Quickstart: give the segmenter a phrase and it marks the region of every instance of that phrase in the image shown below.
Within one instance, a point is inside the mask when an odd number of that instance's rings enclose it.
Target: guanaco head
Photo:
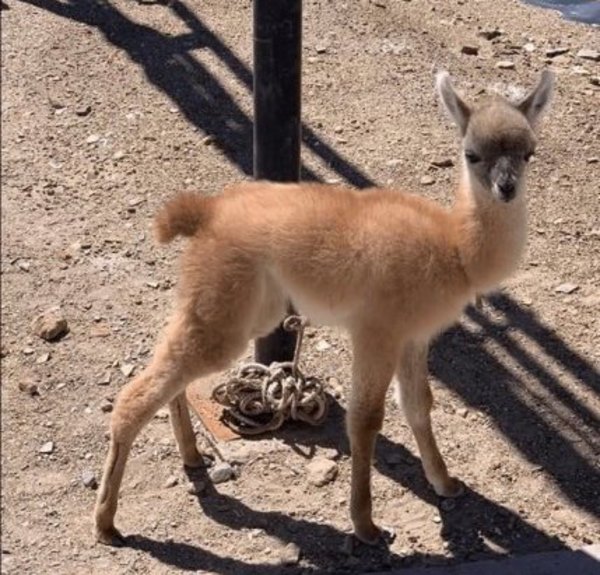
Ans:
[[[443,104],[461,131],[465,166],[472,189],[502,202],[509,202],[518,196],[521,189],[526,165],[535,151],[536,142],[535,129],[542,114],[550,101],[553,89],[554,77],[550,71],[544,71],[537,86],[521,101],[515,104],[499,96],[494,97],[477,107],[470,107],[455,91],[447,72],[440,72],[437,77],[437,88]]]

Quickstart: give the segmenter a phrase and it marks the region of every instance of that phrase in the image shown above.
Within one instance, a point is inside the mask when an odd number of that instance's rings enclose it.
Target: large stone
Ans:
[[[332,460],[321,457],[317,457],[307,465],[308,477],[308,481],[315,486],[320,487],[332,482],[336,477],[338,473],[338,465]]]
[[[50,309],[36,317],[32,324],[32,328],[35,334],[47,341],[55,341],[68,333],[68,325],[66,320],[58,307]]]

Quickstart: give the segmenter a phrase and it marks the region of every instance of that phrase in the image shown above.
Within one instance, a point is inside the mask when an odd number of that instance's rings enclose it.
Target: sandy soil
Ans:
[[[378,445],[374,477],[375,517],[397,533],[389,548],[347,547],[350,460],[342,423],[346,397],[336,402],[325,427],[316,430],[290,426],[273,437],[246,445],[238,479],[192,494],[164,413],[154,419],[136,442],[124,481],[118,524],[129,537],[127,548],[113,549],[96,545],[91,532],[95,492],[82,481],[100,473],[107,447],[108,403],[130,376],[144,367],[171,304],[179,246],[158,249],[149,234],[152,215],[165,198],[184,188],[216,194],[226,182],[251,177],[251,3],[246,1],[177,0],[167,5],[118,0],[4,0],[2,14],[2,573],[41,574],[214,572],[219,574],[301,572],[361,572],[394,566],[445,563],[598,543],[600,508],[599,434],[600,400],[600,180],[599,63],[578,57],[579,49],[599,49],[598,29],[559,20],[558,15],[509,0],[500,2],[428,1],[305,2],[303,101],[305,177],[401,187],[448,202],[457,168],[436,168],[431,162],[456,158],[457,134],[438,108],[433,91],[432,71],[445,66],[470,98],[495,88],[518,96],[546,64],[557,70],[558,88],[531,171],[529,251],[517,275],[480,310],[469,309],[460,324],[438,339],[431,356],[436,432],[452,470],[466,482],[469,492],[452,507],[442,505],[425,483],[411,433],[391,401]],[[306,372],[349,382],[348,339],[331,329],[314,329],[303,357]],[[39,313],[61,305],[70,333],[51,344],[35,335],[31,323]],[[340,471],[334,482],[316,488],[307,481],[307,463],[317,454],[335,458]],[[501,30],[493,41],[479,35],[479,31]],[[478,48],[478,55],[462,54],[463,45]],[[512,61],[515,69],[499,70],[496,63]],[[550,57],[545,51],[559,47],[569,51]]]

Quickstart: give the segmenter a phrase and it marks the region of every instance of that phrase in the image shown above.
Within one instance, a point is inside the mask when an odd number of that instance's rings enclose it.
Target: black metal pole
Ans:
[[[302,0],[254,0],[254,178],[281,182],[298,181],[300,174],[301,84],[301,56]],[[286,332],[280,325],[273,333],[256,341],[256,360],[266,365],[276,361],[287,361],[292,359],[296,340],[295,332]]]

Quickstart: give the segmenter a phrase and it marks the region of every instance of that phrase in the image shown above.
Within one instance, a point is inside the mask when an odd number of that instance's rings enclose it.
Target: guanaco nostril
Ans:
[[[500,193],[501,197],[504,201],[508,201],[512,199],[515,195],[515,184],[511,181],[506,181],[498,183],[498,189]]]

